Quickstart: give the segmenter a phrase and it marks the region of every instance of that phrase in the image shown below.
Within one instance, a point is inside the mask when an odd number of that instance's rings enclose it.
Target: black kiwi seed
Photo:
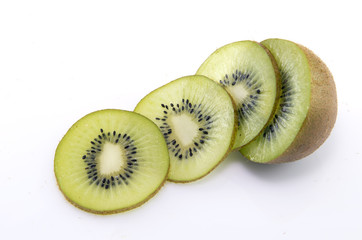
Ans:
[[[251,89],[251,92],[255,91],[256,94],[260,94],[261,92],[259,88],[261,87],[257,84],[257,80],[253,78],[255,77],[253,75],[248,72],[236,69],[234,73],[231,74],[233,79],[233,80],[230,85],[230,83],[228,74],[225,74],[224,79],[219,81],[224,87],[232,86],[231,87],[241,84],[246,88]],[[238,114],[238,125],[240,126],[242,122],[249,118],[250,115],[253,114],[255,109],[258,104],[257,102],[258,98],[258,96],[251,94],[250,94],[248,98],[244,100],[244,103],[239,106],[237,110]]]
[[[269,141],[271,140],[271,136],[273,136],[278,133],[278,131],[283,125],[282,121],[287,120],[289,115],[292,111],[293,104],[289,102],[292,101],[294,92],[293,91],[293,87],[290,83],[290,77],[288,73],[280,70],[281,76],[282,87],[281,88],[281,95],[279,101],[279,108],[277,109],[272,121],[270,122],[272,122],[269,126],[265,128],[263,135],[263,137]]]
[[[86,150],[87,153],[81,157],[83,161],[88,165],[85,168],[85,170],[89,180],[89,184],[95,183],[97,185],[105,189],[110,189],[111,186],[115,186],[115,182],[119,185],[122,183],[121,178],[124,182],[126,179],[121,173],[117,173],[114,175],[106,177],[104,176],[99,180],[99,169],[95,166],[97,166],[96,158],[101,151],[102,147],[105,142],[109,142],[113,143],[118,144],[126,150],[126,155],[128,159],[127,166],[121,170],[120,170],[127,178],[131,178],[131,175],[135,173],[131,168],[138,165],[138,161],[136,157],[137,151],[137,147],[133,143],[131,136],[124,134],[122,139],[120,132],[118,135],[116,131],[110,132],[105,133],[101,127],[99,136],[90,142],[90,148]],[[101,141],[98,139],[104,139],[105,141]],[[111,134],[113,137],[111,138]],[[119,181],[115,180],[119,179]],[[128,182],[125,183],[128,184]]]
[[[208,141],[208,137],[209,133],[212,128],[212,116],[204,114],[205,111],[202,104],[193,104],[188,98],[184,98],[178,103],[168,103],[170,104],[162,103],[160,107],[173,110],[169,112],[163,110],[162,112],[167,115],[174,114],[190,114],[200,125],[199,131],[200,135],[200,140],[194,142],[194,146],[198,147],[200,149],[199,143],[203,144]],[[173,131],[171,127],[167,121],[167,116],[163,116],[165,118],[159,117],[154,118],[158,121],[163,121],[159,123],[159,127],[163,135],[166,140],[170,152],[174,153],[174,156],[181,160],[183,159],[187,159],[195,155],[197,150],[192,151],[192,149],[188,147],[185,150],[181,148],[180,144],[173,138]]]

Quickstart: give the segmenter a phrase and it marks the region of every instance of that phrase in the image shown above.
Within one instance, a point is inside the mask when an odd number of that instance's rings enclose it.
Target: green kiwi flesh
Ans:
[[[261,163],[277,163],[294,161],[306,156],[313,152],[325,141],[333,127],[336,117],[337,109],[336,92],[333,78],[325,64],[313,53],[309,50],[297,44],[290,41],[279,39],[269,39],[262,42],[263,45],[268,48],[275,58],[281,73],[281,94],[277,104],[276,110],[266,127],[257,138],[239,150],[244,156],[253,161]]]
[[[198,70],[196,74],[207,76],[222,85],[229,93],[232,97],[237,107],[238,127],[234,144],[232,149],[237,149],[249,142],[263,129],[274,109],[274,104],[279,90],[278,85],[279,77],[276,64],[268,50],[258,43],[253,41],[240,41],[223,46],[218,49],[208,57]]]
[[[169,180],[176,182],[188,182],[196,180],[206,175],[218,165],[227,155],[230,151],[233,143],[236,123],[234,106],[232,100],[226,91],[218,84],[206,77],[202,76],[186,76],[173,81],[155,90],[143,98],[136,107],[135,111],[147,117],[156,123],[163,135],[167,143],[170,157],[170,165]]]
[[[166,143],[157,126],[147,118],[136,113],[120,110],[107,109],[90,113],[76,122],[68,131],[60,142],[56,150],[54,162],[54,170],[59,187],[67,199],[74,205],[86,211],[98,214],[108,214],[125,211],[139,206],[153,196],[161,187],[167,178],[169,167],[169,157]]]

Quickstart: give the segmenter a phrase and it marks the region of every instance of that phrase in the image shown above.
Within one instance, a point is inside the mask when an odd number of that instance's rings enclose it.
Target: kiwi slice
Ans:
[[[279,73],[275,62],[268,50],[258,43],[253,41],[241,41],[229,44],[218,49],[208,57],[198,70],[196,74],[207,76],[222,85],[229,93],[232,97],[237,107],[238,125],[235,142],[233,146],[233,150],[239,148],[250,141],[263,129],[270,117],[274,109],[274,104],[279,90],[278,83]]]
[[[281,94],[277,104],[277,108],[267,126],[259,136],[240,150],[244,156],[253,161],[263,163],[273,163],[288,162],[300,159],[314,152],[326,139],[329,135],[335,123],[337,112],[337,99],[336,90],[332,75],[325,64],[310,50],[302,46],[287,40],[277,39],[269,39],[262,42],[263,45],[267,47],[276,59],[281,75]]]
[[[236,124],[234,106],[232,100],[226,91],[218,84],[206,77],[202,76],[186,76],[173,81],[155,90],[143,98],[136,107],[135,111],[149,118],[156,123],[163,135],[167,143],[170,157],[170,165],[169,180],[176,182],[187,182],[196,180],[204,176],[217,166],[221,161],[228,154],[232,147]]]
[[[81,209],[98,214],[109,214],[127,210],[137,207],[153,196],[161,187],[166,180],[169,167],[169,160],[167,146],[163,137],[157,126],[147,118],[136,113],[126,111],[109,109],[93,112],[80,119],[71,127],[62,139],[58,146],[55,154],[54,169],[59,188],[70,202]]]

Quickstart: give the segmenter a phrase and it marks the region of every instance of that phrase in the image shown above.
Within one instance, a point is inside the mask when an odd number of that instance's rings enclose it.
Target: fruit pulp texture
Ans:
[[[303,52],[296,44],[289,41],[276,39],[270,39],[261,43],[268,48],[275,58],[279,68],[281,76],[281,91],[276,110],[266,127],[257,138],[245,146],[240,150],[243,155],[249,159],[256,162],[266,163],[276,158],[285,152],[292,143],[297,135],[307,115],[310,103],[311,83],[311,74],[307,58]]]
[[[225,156],[230,149],[234,135],[235,125],[235,114],[232,101],[230,97],[222,87],[213,81],[203,76],[187,76],[171,82],[157,89],[145,97],[137,106],[135,110],[151,119],[157,124],[164,136],[168,145],[171,163],[169,176],[169,180],[182,182],[195,180],[200,178],[212,170]]]
[[[169,167],[169,158],[166,144],[156,125],[146,118],[136,113],[118,110],[102,110],[90,114],[81,119],[72,126],[63,138],[58,146],[55,157],[55,172],[60,189],[69,200],[76,205],[86,210],[97,212],[118,211],[125,208],[129,208],[142,202],[155,192],[165,180]]]
[[[232,97],[237,107],[238,119],[238,128],[233,149],[239,148],[250,141],[260,132],[267,122],[273,110],[276,94],[278,90],[277,85],[277,73],[271,58],[263,47],[258,43],[251,41],[242,41],[229,44],[216,50],[200,67],[197,73],[209,77],[223,86],[229,93]]]

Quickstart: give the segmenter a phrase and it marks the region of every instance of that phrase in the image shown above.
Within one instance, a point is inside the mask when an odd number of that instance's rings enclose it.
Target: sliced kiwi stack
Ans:
[[[55,154],[54,169],[59,188],[70,202],[81,209],[98,214],[107,214],[125,211],[139,206],[153,196],[163,185],[168,175],[169,161],[167,146],[162,135],[155,124],[145,117],[133,112],[109,109],[91,113],[82,118],[71,127],[62,139],[58,146]]]
[[[303,158],[315,151],[328,137],[334,125],[337,114],[337,98],[335,84],[332,75],[326,65],[310,50],[303,46],[287,40],[277,39],[267,39],[261,43],[269,49],[275,58],[281,75],[281,94],[278,101],[276,110],[265,128],[259,136],[245,146],[240,151],[244,156],[253,161],[263,163],[277,163],[294,161]]]
[[[147,117],[156,123],[163,135],[167,143],[170,157],[170,165],[169,180],[177,182],[191,182],[204,176],[217,166],[221,160],[225,158],[232,148],[236,122],[233,102],[225,90],[218,84],[204,76],[200,76],[194,75],[180,78],[169,83],[155,90],[142,99],[135,108],[135,111]]]
[[[244,145],[257,136],[259,132],[263,129],[270,117],[274,109],[274,104],[276,99],[279,94],[279,72],[275,60],[268,50],[262,44],[252,41],[241,41],[226,45],[218,49],[208,57],[198,70],[196,74],[207,76],[222,85],[232,97],[237,107],[238,127],[234,144],[232,149],[237,149]]]
[[[138,103],[133,112],[113,109],[102,110],[91,113],[82,118],[71,127],[59,143],[55,154],[54,169],[57,182],[66,199],[82,210],[98,214],[108,214],[121,212],[138,207],[155,195],[167,180],[175,182],[190,182],[200,179],[212,171],[233,150],[238,150],[249,160],[260,163],[279,163],[295,161],[311,154],[327,139],[334,125],[337,114],[337,99],[336,90],[332,75],[325,64],[310,50],[303,46],[287,40],[277,39],[268,39],[260,43],[252,41],[240,41],[223,46],[210,55],[197,71],[196,75],[183,77],[170,82],[151,92]]]

